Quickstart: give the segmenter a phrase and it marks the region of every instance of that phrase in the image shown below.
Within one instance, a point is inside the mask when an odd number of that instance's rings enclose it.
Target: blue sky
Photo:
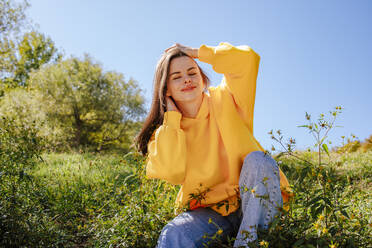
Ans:
[[[344,109],[336,124],[344,127],[332,130],[329,137],[335,146],[340,144],[342,135],[349,136],[353,132],[361,141],[372,134],[372,82],[371,78],[372,66],[372,1],[366,0],[351,1],[339,0],[286,1],[282,0],[208,1],[125,1],[116,0],[100,1],[96,0],[75,1],[71,0],[53,1],[30,0],[31,6],[27,12],[32,21],[39,25],[39,30],[49,36],[64,53],[68,57],[72,55],[80,57],[86,52],[101,63],[105,70],[112,70],[123,73],[127,79],[132,78],[136,80],[144,91],[147,109],[150,105],[153,75],[156,63],[164,49],[176,42],[197,48],[202,44],[215,46],[220,42],[226,41],[234,45],[248,45],[260,55],[261,59],[257,83],[254,123],[254,135],[264,148],[269,149],[274,143],[267,133],[272,129],[282,129],[286,138],[292,137],[296,139],[298,149],[304,149],[314,144],[314,138],[303,128],[296,127],[305,123],[305,112],[310,113],[315,120],[321,112],[326,114],[336,106],[341,105]],[[208,64],[200,63],[212,80],[212,85],[219,85],[222,76],[214,72]]]

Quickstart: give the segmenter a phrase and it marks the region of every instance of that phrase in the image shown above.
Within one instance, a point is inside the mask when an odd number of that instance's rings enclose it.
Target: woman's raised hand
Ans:
[[[172,99],[168,96],[166,96],[167,111],[176,111],[181,113],[177,107]]]
[[[194,48],[182,45],[178,43],[175,44],[165,50],[165,52],[166,52],[171,49],[174,48],[178,48],[183,52],[189,56],[193,58],[198,58],[198,50],[199,50],[198,48]]]

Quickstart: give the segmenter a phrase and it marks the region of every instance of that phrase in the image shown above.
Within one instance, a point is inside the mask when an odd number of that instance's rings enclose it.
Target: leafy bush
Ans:
[[[0,237],[0,247],[13,247],[43,245],[53,242],[58,235],[53,235],[53,226],[51,221],[44,214],[38,203],[34,201],[36,195],[40,194],[38,183],[32,175],[32,170],[36,164],[41,159],[40,155],[41,149],[41,140],[36,134],[35,126],[15,125],[11,119],[1,117],[0,122]]]
[[[359,189],[351,184],[349,175],[340,173],[340,168],[344,166],[344,162],[337,153],[330,154],[326,143],[329,131],[333,128],[337,115],[341,113],[341,107],[336,107],[335,111],[330,111],[331,119],[327,121],[322,113],[316,122],[311,122],[311,116],[306,113],[306,118],[310,123],[301,127],[306,127],[316,139],[315,148],[318,150],[300,153],[294,151],[295,140],[291,138],[283,145],[283,136],[279,130],[275,133],[268,133],[285,149],[275,157],[283,169],[292,185],[295,196],[291,203],[291,208],[289,212],[283,212],[279,219],[273,222],[268,231],[261,233],[259,245],[266,246],[270,243],[270,247],[366,247],[370,245],[371,227],[370,195],[364,190]],[[371,160],[366,165],[369,172],[372,168]],[[370,180],[372,173],[368,173],[365,177]]]

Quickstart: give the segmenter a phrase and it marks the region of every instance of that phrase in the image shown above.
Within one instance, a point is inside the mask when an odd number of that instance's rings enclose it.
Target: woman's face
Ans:
[[[172,96],[176,102],[189,102],[198,99],[198,97],[202,97],[202,93],[204,89],[203,80],[198,66],[195,61],[191,58],[187,56],[181,56],[171,60],[170,65],[168,77],[167,88],[166,96]]]

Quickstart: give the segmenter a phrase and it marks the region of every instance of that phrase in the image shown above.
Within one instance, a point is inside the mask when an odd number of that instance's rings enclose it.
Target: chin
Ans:
[[[198,93],[186,95],[180,97],[179,100],[180,101],[194,101],[198,99],[200,97],[202,97],[202,92],[200,93]]]

